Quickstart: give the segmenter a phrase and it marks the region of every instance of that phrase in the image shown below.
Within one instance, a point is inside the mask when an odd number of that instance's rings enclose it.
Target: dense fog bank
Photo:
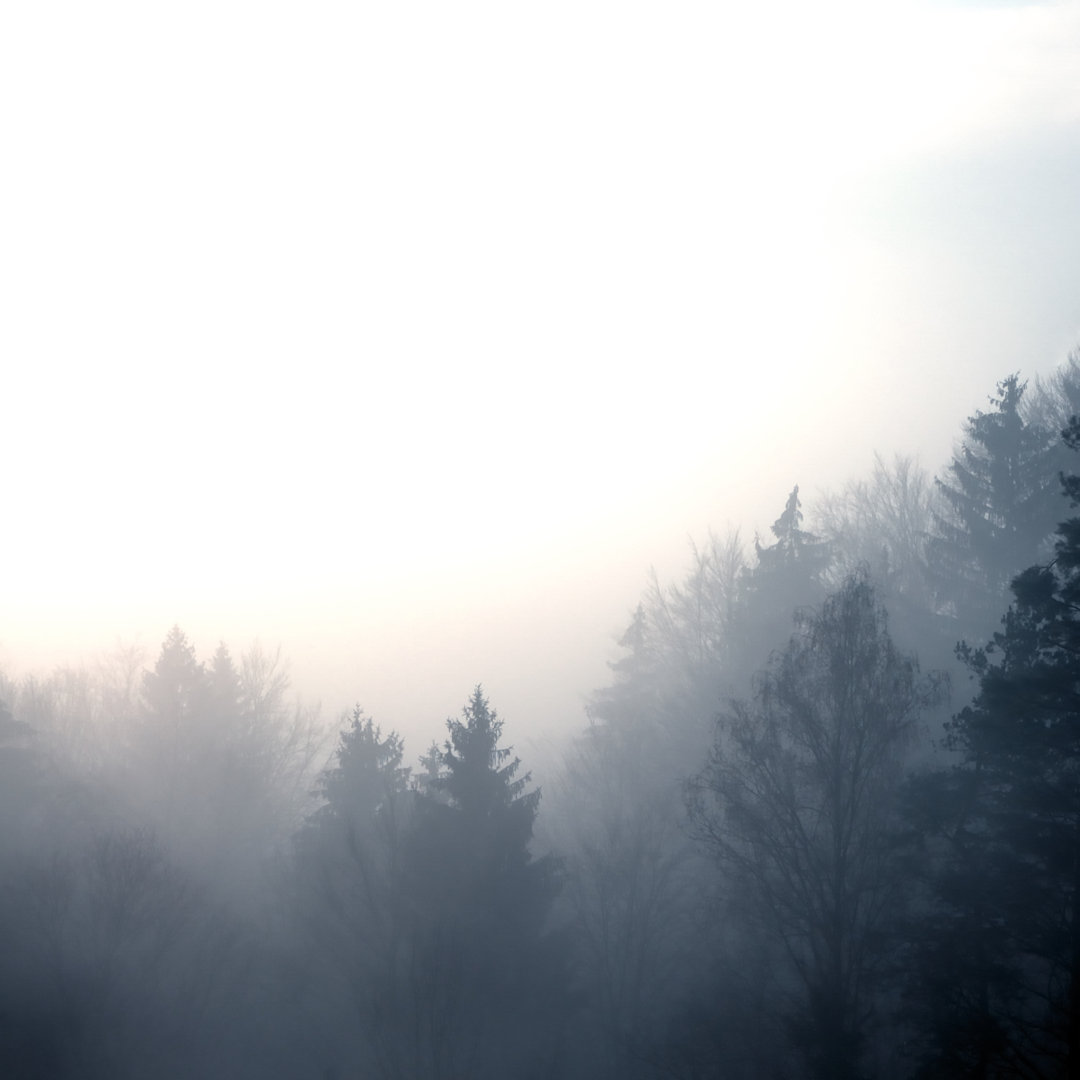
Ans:
[[[1080,973],[1071,944],[1080,934],[1077,652],[1080,359],[1074,356],[1049,380],[1004,379],[961,429],[951,461],[932,478],[914,458],[897,457],[804,508],[799,486],[780,496],[771,536],[710,535],[695,545],[683,580],[648,584],[573,737],[525,736],[463,672],[463,705],[429,745],[408,745],[389,717],[371,717],[360,706],[333,720],[294,696],[281,654],[261,648],[201,650],[176,626],[153,659],[121,648],[95,665],[0,679],[0,920],[9,946],[0,985],[0,1071],[13,1078],[98,1077],[762,1077],[1072,1076],[1078,1068]]]

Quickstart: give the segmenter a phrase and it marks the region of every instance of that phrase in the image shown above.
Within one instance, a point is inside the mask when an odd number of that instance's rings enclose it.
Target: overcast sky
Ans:
[[[431,734],[481,680],[515,732],[574,728],[654,563],[665,577],[682,572],[689,536],[739,523],[748,538],[775,519],[795,481],[806,495],[868,469],[874,449],[916,451],[936,469],[968,416],[1010,371],[1049,372],[1080,340],[1080,4],[870,2],[764,3],[215,3],[8,3],[0,13],[0,332],[4,525],[0,564],[0,666],[16,672],[137,639],[153,658],[168,627],[179,622],[205,656],[222,637],[238,652],[257,636],[291,656],[296,685],[334,710],[356,699],[386,725]]]

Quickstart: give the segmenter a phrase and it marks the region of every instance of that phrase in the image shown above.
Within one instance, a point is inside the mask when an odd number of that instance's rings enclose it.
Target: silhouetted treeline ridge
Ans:
[[[0,1076],[23,1078],[221,1077],[358,1078],[801,1078],[831,1080],[1080,1077],[1080,357],[1075,355],[1046,381],[1007,376],[961,428],[952,458],[932,478],[913,457],[877,458],[871,473],[806,505],[800,486],[779,495],[769,536],[712,535],[695,547],[681,583],[649,582],[623,633],[608,683],[591,694],[586,721],[541,792],[504,733],[504,721],[479,685],[425,753],[413,758],[400,735],[357,707],[331,731],[291,692],[283,659],[256,646],[236,657],[221,643],[206,660],[175,626],[152,661],[123,649],[91,668],[0,679],[0,921],[6,940],[0,979]]]

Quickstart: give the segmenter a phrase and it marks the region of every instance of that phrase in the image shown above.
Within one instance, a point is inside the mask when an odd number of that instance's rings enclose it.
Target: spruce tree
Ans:
[[[449,736],[439,754],[440,773],[430,781],[438,797],[421,798],[411,857],[415,960],[423,976],[423,992],[414,1003],[428,1044],[427,1068],[478,1076],[520,1075],[523,1067],[536,1068],[540,1060],[552,1065],[564,1015],[567,973],[565,944],[548,926],[551,906],[559,887],[557,862],[550,856],[534,859],[529,848],[540,797],[539,790],[527,790],[531,778],[511,749],[500,745],[503,724],[478,685],[459,718],[446,721]]]
[[[405,875],[415,793],[409,789],[410,769],[402,764],[405,745],[396,731],[385,734],[358,705],[347,718],[332,763],[322,772],[316,792],[325,800],[296,838],[297,918],[303,935],[303,954],[316,1002],[322,994],[321,1011],[342,1010],[342,1019],[331,1027],[335,1034],[320,1051],[328,1058],[352,1063],[367,1075],[390,1077],[420,1074],[413,1047],[417,1039],[410,1023],[413,997],[408,973],[414,953],[414,904]]]
[[[950,747],[962,756],[958,768],[924,783],[942,806],[936,829],[927,831],[945,843],[936,876],[936,903],[924,928],[930,945],[916,979],[921,986],[946,985],[964,972],[963,997],[939,995],[933,1026],[926,1034],[928,1075],[945,1075],[958,1059],[980,1074],[1080,1078],[1080,516],[1059,525],[1053,561],[1024,570],[1012,583],[1014,601],[992,641],[984,648],[961,647],[961,652],[980,683],[976,699],[953,720]],[[933,943],[962,943],[961,964],[941,969],[950,954]],[[1074,507],[1080,506],[1080,476],[1069,476],[1063,486]],[[1074,418],[1065,434],[1066,446],[1080,448],[1080,420]]]
[[[1049,553],[1047,543],[1063,511],[1057,481],[1057,435],[1038,424],[1025,422],[1021,406],[1026,385],[1014,374],[999,382],[990,412],[977,411],[965,424],[963,440],[943,478],[935,480],[946,510],[935,513],[928,553],[936,586],[939,610],[958,618],[962,632],[981,637],[989,631],[1008,599],[1008,584],[1017,573]]]
[[[755,539],[757,565],[744,575],[736,624],[737,638],[740,646],[733,666],[747,674],[766,664],[771,651],[784,643],[794,612],[820,602],[825,596],[825,577],[832,559],[830,544],[803,527],[803,513],[799,496],[799,486],[795,485],[787,499],[784,510],[770,528],[776,542],[768,546]]]

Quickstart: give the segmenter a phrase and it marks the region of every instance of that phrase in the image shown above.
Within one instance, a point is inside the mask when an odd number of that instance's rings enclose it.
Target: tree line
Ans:
[[[932,479],[913,458],[878,459],[870,476],[820,497],[809,520],[795,486],[767,537],[713,536],[694,548],[682,583],[650,582],[621,639],[608,684],[591,695],[586,723],[541,792],[504,738],[502,718],[478,685],[438,741],[410,765],[403,739],[356,707],[329,744],[315,712],[292,698],[282,658],[255,647],[237,659],[221,644],[207,662],[175,627],[151,667],[133,652],[115,654],[98,668],[0,680],[0,917],[6,962],[0,972],[0,1071],[14,1078],[159,1076],[464,1077],[1046,1078],[1080,1076],[1080,379],[1078,355],[1032,387],[1011,374],[965,423],[951,461]]]

